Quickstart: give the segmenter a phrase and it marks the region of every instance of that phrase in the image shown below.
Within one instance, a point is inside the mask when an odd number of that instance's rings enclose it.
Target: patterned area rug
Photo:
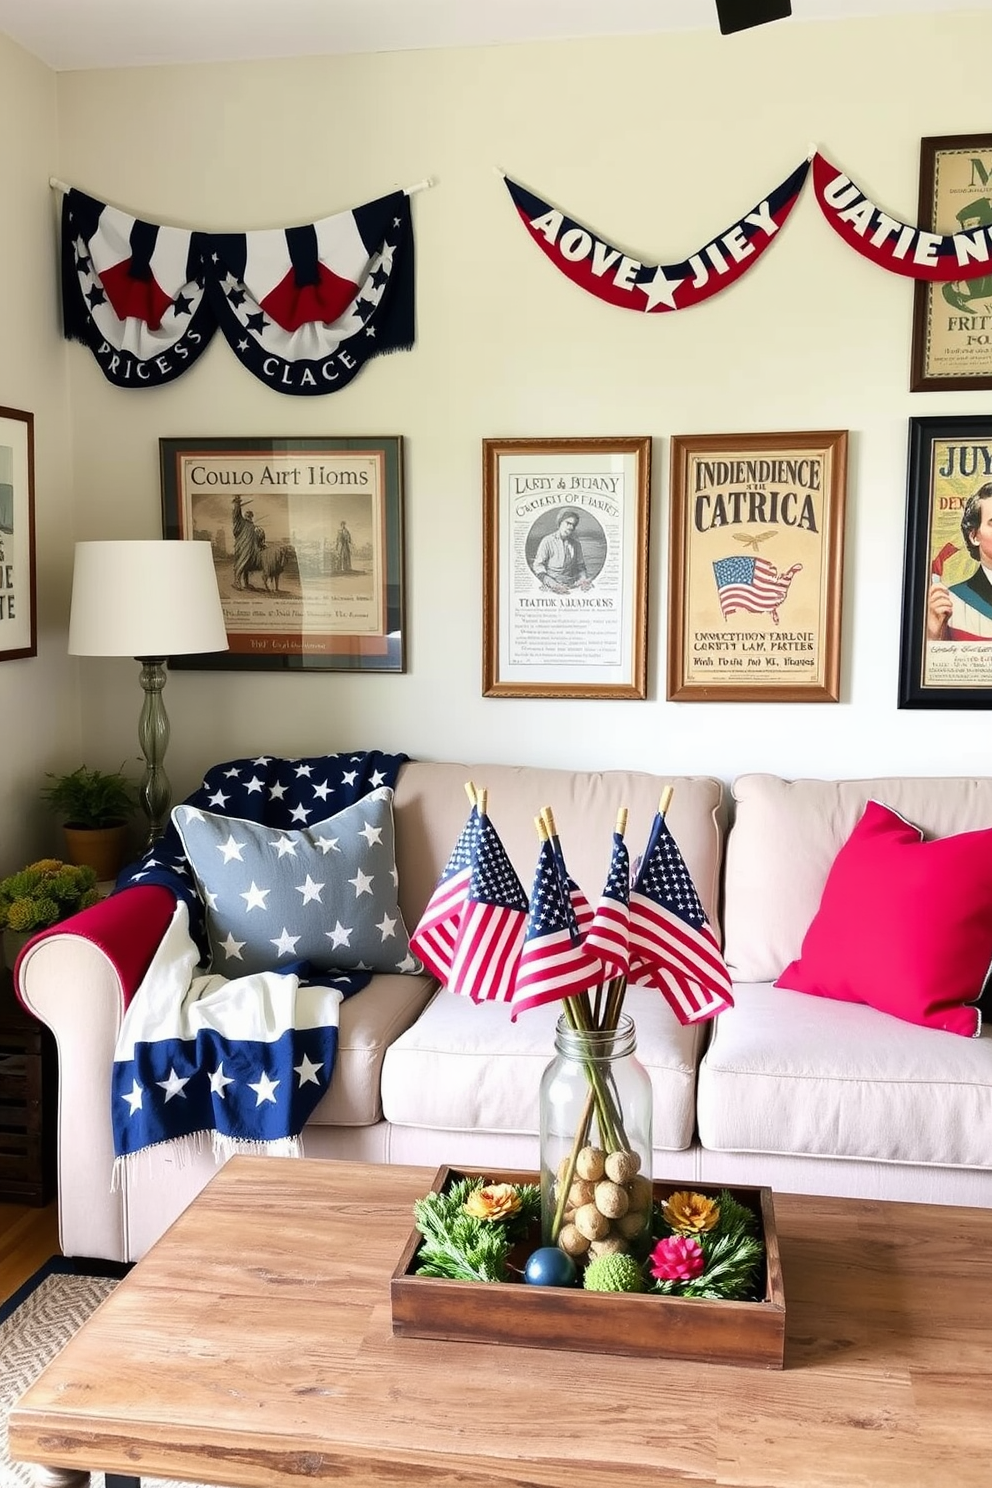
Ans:
[[[71,1263],[56,1257],[39,1270],[11,1299],[0,1307],[0,1488],[35,1488],[34,1468],[11,1461],[8,1449],[7,1422],[10,1408],[99,1304],[114,1290],[118,1282],[110,1278],[74,1274]],[[181,1488],[164,1480],[142,1479],[142,1488]],[[103,1474],[92,1474],[90,1488],[105,1488]]]

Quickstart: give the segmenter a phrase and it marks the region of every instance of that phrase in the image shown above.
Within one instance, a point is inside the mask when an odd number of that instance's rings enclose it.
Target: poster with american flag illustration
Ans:
[[[838,701],[840,696],[840,643],[847,432],[835,430],[733,435],[675,436],[672,440],[671,474],[670,611],[667,697],[675,701]]]

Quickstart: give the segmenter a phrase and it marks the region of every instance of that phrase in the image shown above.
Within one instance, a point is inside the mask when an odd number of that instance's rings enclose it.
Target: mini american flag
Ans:
[[[608,977],[625,976],[629,968],[629,925],[630,865],[628,851],[622,834],[616,831],[613,837],[613,847],[607,880],[586,935],[586,947],[596,953],[603,964],[605,973]]]
[[[583,944],[572,903],[572,882],[566,874],[563,882],[561,859],[553,841],[545,838],[541,845],[530,901],[523,946],[513,988],[511,1016],[514,1020],[520,1011],[546,1003],[575,996],[599,984],[603,979],[603,968],[597,957],[589,953]]]
[[[479,825],[479,812],[474,806],[410,941],[411,947],[431,973],[443,983],[447,982],[450,973],[459,920],[467,898],[472,875],[473,860]]]
[[[683,1024],[705,1021],[732,1005],[731,979],[685,863],[660,811],[656,816],[647,847],[630,895],[631,982],[659,990]]]
[[[510,1001],[521,950],[527,911],[527,898],[500,839],[487,814],[481,812],[471,850],[472,865],[466,900],[460,916],[450,973],[446,980],[447,990],[471,997],[475,1001]]]
[[[713,566],[722,612],[725,618],[737,610],[759,613],[770,612],[778,624],[778,609],[788,595],[792,579],[803,567],[796,563],[781,575],[770,561],[762,557],[749,557],[736,555],[714,561]]]

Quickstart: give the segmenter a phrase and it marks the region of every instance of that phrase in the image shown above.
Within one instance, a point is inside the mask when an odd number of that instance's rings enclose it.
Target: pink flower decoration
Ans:
[[[674,1235],[658,1242],[650,1257],[651,1274],[658,1280],[669,1281],[689,1281],[700,1275],[705,1268],[705,1260],[701,1244],[697,1239],[680,1235]]]

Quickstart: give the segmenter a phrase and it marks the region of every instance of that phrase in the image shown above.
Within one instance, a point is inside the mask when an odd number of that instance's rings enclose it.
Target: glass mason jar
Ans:
[[[628,1251],[639,1259],[646,1256],[651,1229],[652,1087],[650,1077],[636,1056],[636,1030],[631,1016],[622,1013],[615,1031],[575,1029],[563,1012],[556,1026],[556,1055],[543,1073],[540,1089],[540,1135],[543,1244],[561,1246],[580,1266],[597,1255]]]

